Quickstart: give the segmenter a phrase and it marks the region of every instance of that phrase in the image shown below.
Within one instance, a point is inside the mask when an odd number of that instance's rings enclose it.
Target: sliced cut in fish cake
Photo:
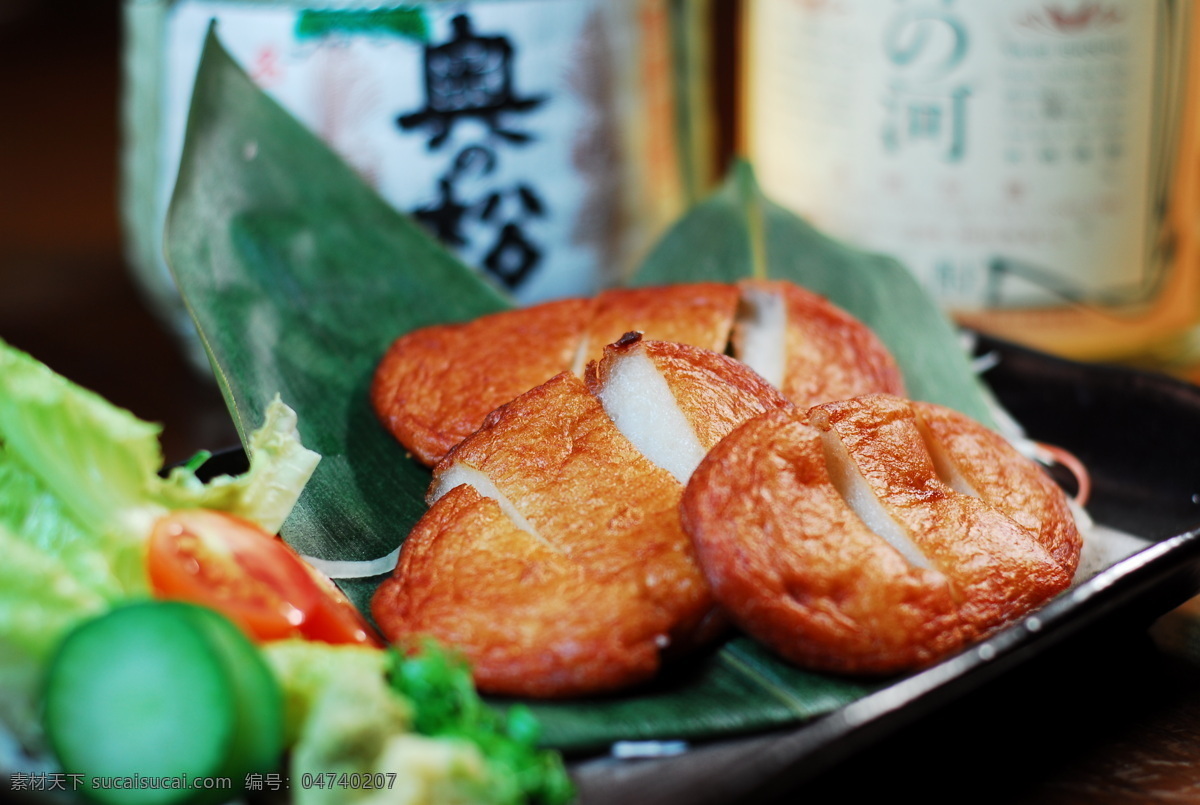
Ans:
[[[734,356],[753,368],[798,406],[807,408],[818,403],[844,399],[875,392],[904,395],[903,377],[887,348],[865,324],[819,295],[786,281],[770,280],[745,280],[739,283],[741,305],[732,338]]]
[[[982,499],[998,508],[1034,535],[1036,539],[1067,572],[1073,575],[1077,569],[1082,541],[1065,495],[1049,474],[1033,461],[1019,461],[1014,458],[1016,451],[1001,435],[946,407],[915,401],[912,405],[917,422],[940,477],[957,490]]]
[[[606,348],[603,360],[589,365],[586,379],[590,390],[597,395],[619,429],[654,463],[671,471],[678,480],[685,483],[696,465],[713,446],[738,425],[756,415],[775,408],[791,407],[791,403],[763,378],[738,361],[713,351],[685,344],[644,339],[637,333],[631,333]]]
[[[459,445],[434,469],[431,500],[457,481],[461,467],[471,468],[486,476],[537,533],[596,576],[620,575],[636,571],[639,562],[653,559],[700,578],[688,540],[679,528],[676,508],[683,485],[645,458],[617,429],[582,381],[566,372],[497,409],[480,430]],[[669,605],[687,610],[697,605],[674,589],[664,600],[678,599]],[[706,609],[711,602],[704,584],[697,584],[704,592],[696,597]]]

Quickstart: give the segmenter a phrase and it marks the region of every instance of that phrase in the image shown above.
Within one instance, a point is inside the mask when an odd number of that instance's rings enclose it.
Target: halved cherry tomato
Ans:
[[[381,641],[350,602],[333,583],[306,563],[288,545],[249,522],[223,512],[196,509],[175,511],[159,519],[152,530],[147,553],[147,568],[156,597],[187,601],[211,607],[226,615],[255,639],[268,640],[296,637],[333,643],[381,645]]]

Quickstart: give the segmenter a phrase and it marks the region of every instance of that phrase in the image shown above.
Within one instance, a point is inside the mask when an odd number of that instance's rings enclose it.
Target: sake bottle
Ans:
[[[1197,250],[1200,153],[1200,22],[1189,0],[746,0],[743,19],[741,147],[755,163],[765,192],[837,237],[898,257],[962,324],[1079,359],[1171,360],[1187,347],[1200,307],[1200,257]]]
[[[205,363],[162,256],[163,224],[181,153],[190,96],[205,36],[213,20],[222,45],[258,86],[307,126],[399,211],[428,228],[446,247],[512,296],[517,305],[594,292],[619,283],[692,199],[693,165],[706,162],[701,94],[685,90],[679,68],[689,63],[683,43],[706,2],[683,4],[669,0],[466,0],[462,2],[388,2],[348,0],[332,4],[295,0],[125,0],[125,128],[122,205],[128,251],[137,276],[169,324]]]

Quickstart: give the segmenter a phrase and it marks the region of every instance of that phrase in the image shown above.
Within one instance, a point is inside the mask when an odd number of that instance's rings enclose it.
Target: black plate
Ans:
[[[1200,389],[1167,377],[1119,368],[1074,363],[981,337],[978,351],[995,354],[999,363],[984,376],[998,398],[1034,439],[1065,447],[1082,460],[1092,473],[1093,493],[1088,509],[1097,522],[1154,541],[1153,545],[1061,596],[1037,613],[965,652],[796,729],[700,746],[678,757],[651,760],[586,759],[574,764],[584,804],[764,802],[777,797],[806,802],[889,802],[912,796],[921,801],[1009,801],[1121,721],[1131,698],[1154,696],[1162,657],[1150,647],[1144,629],[1153,618],[1200,592]]]

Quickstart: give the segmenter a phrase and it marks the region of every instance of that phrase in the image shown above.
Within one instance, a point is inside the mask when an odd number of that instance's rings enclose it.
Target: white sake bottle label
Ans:
[[[622,73],[638,68],[638,9],[662,3],[551,2],[544,0],[412,4],[394,7],[306,9],[293,4],[183,0],[172,5],[166,23],[161,197],[164,210],[182,145],[187,109],[205,32],[214,18],[222,44],[258,85],[325,141],[392,205],[417,219],[467,263],[489,275],[521,302],[591,293],[616,281],[634,224],[654,217],[630,206],[619,185],[624,171],[619,102]]]

